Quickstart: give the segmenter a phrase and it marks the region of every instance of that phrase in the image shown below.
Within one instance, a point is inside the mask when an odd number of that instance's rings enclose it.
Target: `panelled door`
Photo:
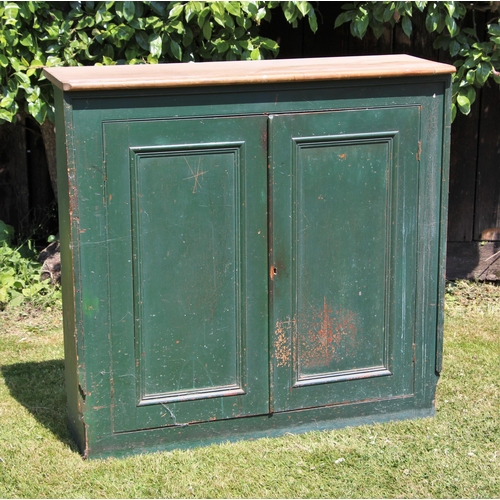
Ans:
[[[270,266],[272,301],[271,337],[273,370],[272,393],[272,410],[276,412],[334,404],[411,396],[413,389],[413,329],[415,313],[416,231],[418,188],[420,111],[417,106],[279,115],[270,117],[271,193],[272,204]]]
[[[413,389],[413,349],[415,309],[416,235],[418,190],[420,110],[417,106],[394,107],[261,116],[106,122],[103,128],[107,184],[112,380],[112,416],[114,433],[369,400],[412,397]]]
[[[104,124],[105,160],[107,174],[108,230],[110,250],[109,273],[111,297],[112,416],[114,432],[159,427],[269,413],[267,214],[267,117],[219,118],[110,122]]]

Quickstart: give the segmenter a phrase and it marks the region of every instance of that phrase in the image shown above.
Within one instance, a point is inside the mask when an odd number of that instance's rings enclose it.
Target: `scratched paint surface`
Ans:
[[[111,304],[113,361],[114,425],[117,431],[168,426],[181,426],[190,422],[215,420],[268,412],[268,380],[266,199],[267,171],[265,140],[267,118],[254,117],[110,123],[105,128],[109,210],[108,215],[112,249],[110,262],[111,288],[114,299]]]
[[[385,343],[384,305],[386,289],[388,232],[390,228],[388,221],[389,173],[391,166],[391,143],[388,139],[373,141],[364,137],[349,141],[332,141],[319,144],[301,143],[297,154],[296,175],[297,210],[296,215],[296,274],[298,295],[297,320],[298,376],[376,366],[383,363]]]
[[[312,407],[409,393],[411,389],[412,366],[410,362],[413,328],[415,245],[414,228],[418,187],[418,166],[419,108],[415,107],[353,110],[272,117],[273,181],[273,264],[277,269],[273,282],[275,412],[298,407]],[[293,328],[284,328],[287,318],[293,318]]]
[[[143,370],[144,394],[158,394],[237,384],[237,351],[239,347],[237,268],[239,264],[240,228],[237,222],[238,195],[237,151],[221,153],[216,150],[183,155],[179,152],[142,158],[136,163],[136,193],[131,194],[135,198],[134,251],[136,261],[135,284],[139,323]]]

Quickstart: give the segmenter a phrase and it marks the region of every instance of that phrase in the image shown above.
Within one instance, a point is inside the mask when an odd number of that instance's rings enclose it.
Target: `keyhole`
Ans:
[[[270,277],[272,281],[277,274],[277,267],[273,266],[271,266],[270,271]]]

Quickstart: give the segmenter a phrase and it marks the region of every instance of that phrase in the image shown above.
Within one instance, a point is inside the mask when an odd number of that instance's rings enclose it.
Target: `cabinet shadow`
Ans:
[[[67,424],[65,384],[64,379],[64,360],[50,360],[49,361],[20,363],[2,366],[1,371],[10,394],[34,416],[37,421],[49,430],[61,441],[73,450],[78,451],[70,435]]]

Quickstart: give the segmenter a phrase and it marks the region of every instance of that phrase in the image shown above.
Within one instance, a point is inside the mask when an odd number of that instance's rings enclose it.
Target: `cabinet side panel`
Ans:
[[[65,358],[65,378],[67,397],[67,408],[70,430],[82,452],[86,453],[86,436],[85,425],[83,421],[85,386],[84,382],[80,377],[79,365],[84,364],[84,360],[79,355],[82,339],[78,338],[76,314],[77,314],[75,286],[75,260],[74,252],[77,247],[74,240],[75,235],[74,224],[77,206],[74,194],[74,159],[71,154],[72,149],[70,145],[73,141],[72,134],[72,112],[70,103],[65,100],[65,96],[59,89],[55,89],[56,113],[58,188],[58,201],[61,256],[63,307],[64,346]]]
[[[442,154],[441,177],[441,208],[440,231],[440,250],[438,294],[439,306],[437,324],[436,353],[436,372],[439,373],[442,369],[443,346],[444,324],[444,307],[446,264],[447,242],[448,203],[449,183],[450,145],[451,135],[451,77],[449,77],[445,83],[444,104],[444,116],[443,139]]]

